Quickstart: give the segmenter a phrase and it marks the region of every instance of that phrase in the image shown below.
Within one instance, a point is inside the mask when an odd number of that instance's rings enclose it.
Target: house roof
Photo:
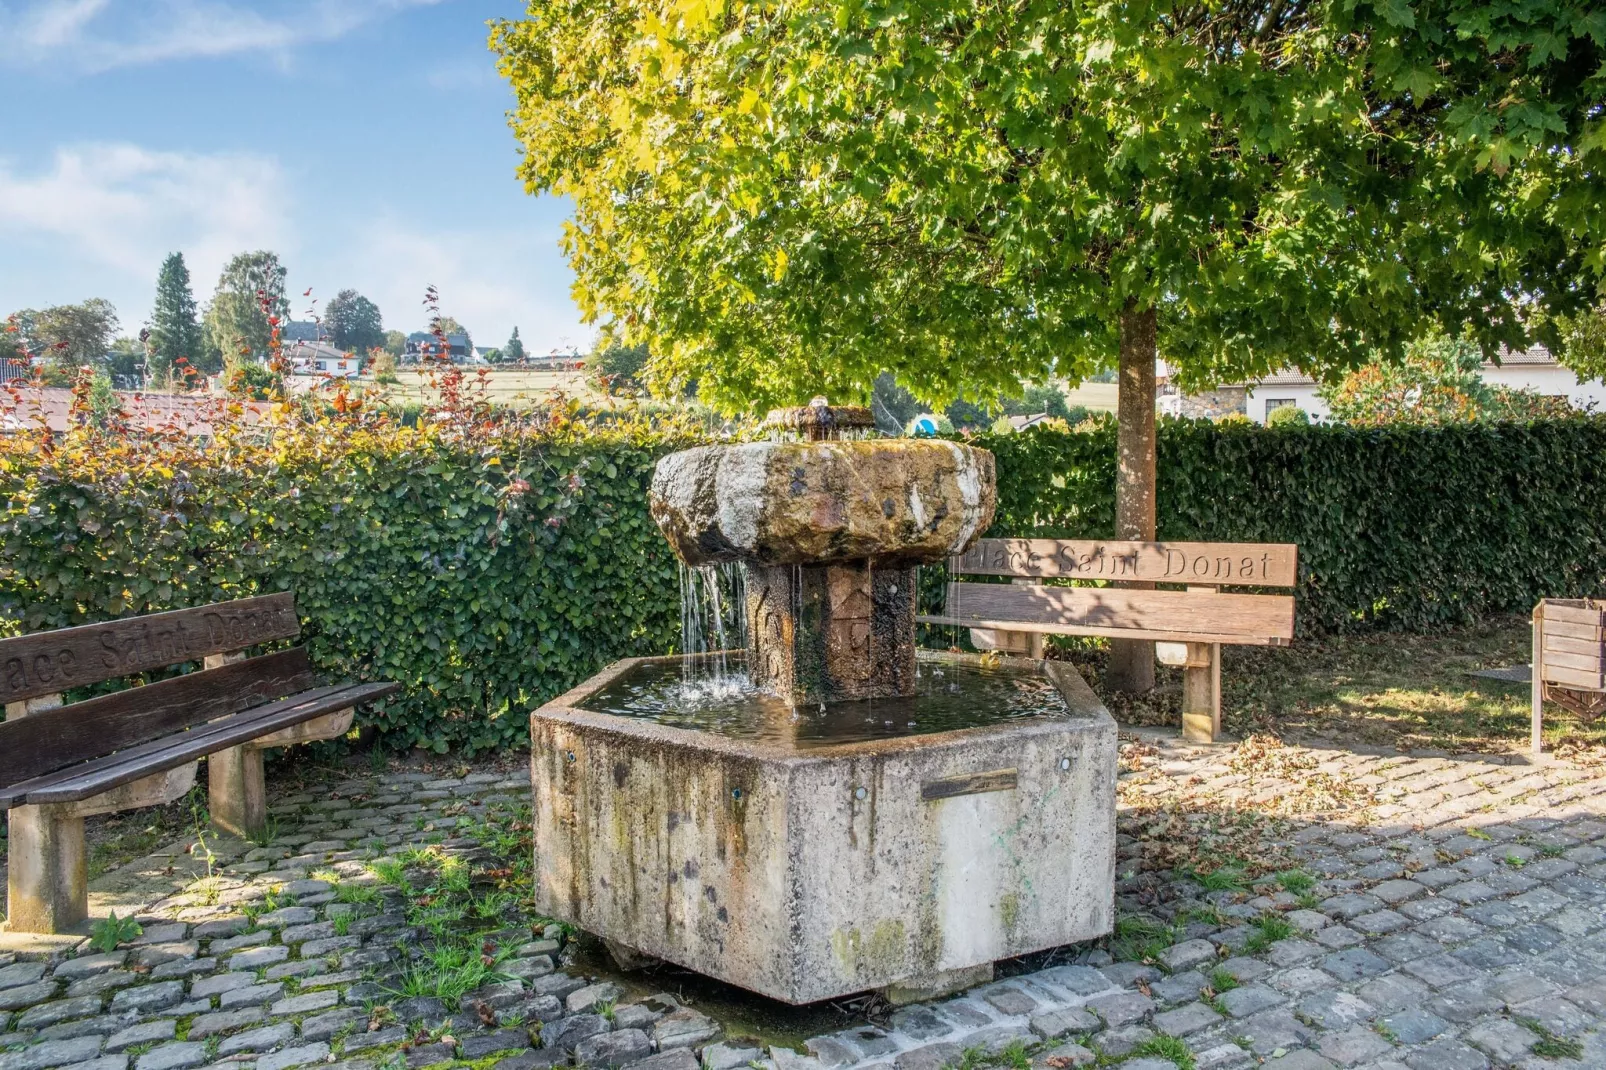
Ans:
[[[196,436],[212,434],[211,420],[227,405],[231,419],[259,423],[268,408],[267,404],[203,394],[161,394],[118,391],[117,395],[132,427],[144,431],[177,431]],[[38,427],[41,423],[53,432],[62,433],[70,428],[71,390],[67,388],[26,386],[10,388],[0,394],[0,433]]]
[[[313,359],[336,360],[350,359],[351,355],[339,348],[325,342],[313,342],[299,341],[288,348],[287,352],[291,359]]]
[[[307,341],[314,342],[322,340],[323,333],[321,323],[314,321],[291,321],[285,323],[281,330],[281,340],[287,343]]]

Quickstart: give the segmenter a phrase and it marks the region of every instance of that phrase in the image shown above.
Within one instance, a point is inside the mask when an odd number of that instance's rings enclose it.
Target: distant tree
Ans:
[[[30,349],[51,364],[63,369],[74,369],[85,366],[104,367],[119,323],[115,310],[110,302],[100,298],[93,298],[76,305],[62,305],[24,314],[29,322]]]
[[[376,348],[369,351],[370,361],[368,367],[369,372],[377,383],[383,385],[391,385],[400,381],[396,373],[396,358],[388,350]]]
[[[149,378],[151,373],[148,367],[150,360],[146,342],[140,338],[126,336],[115,339],[109,349],[104,369],[112,376],[114,382],[126,383],[131,388],[143,378]]]
[[[950,403],[944,410],[944,414],[956,430],[987,430],[991,425],[995,417],[994,413],[987,407],[963,399],[959,399]]]
[[[1333,420],[1359,426],[1399,424],[1430,426],[1467,422],[1532,419],[1566,413],[1567,405],[1530,392],[1489,384],[1481,377],[1482,353],[1473,341],[1435,336],[1412,342],[1402,360],[1378,360],[1348,374],[1339,384],[1323,387],[1318,394],[1328,403]]]
[[[149,338],[149,376],[152,381],[165,384],[171,380],[175,363],[182,357],[190,364],[198,366],[205,361],[209,351],[197,315],[197,305],[191,287],[191,278],[182,253],[174,251],[165,258],[159,273]]]
[[[1558,355],[1559,362],[1574,371],[1581,381],[1606,379],[1606,301],[1572,316],[1561,317],[1561,351]]]
[[[633,394],[644,390],[642,373],[649,360],[649,350],[645,343],[629,346],[620,345],[617,341],[610,340],[593,351],[587,366],[597,377],[607,392]]]
[[[870,406],[877,428],[886,434],[901,435],[911,419],[926,410],[907,389],[899,385],[891,372],[883,372],[874,380]]]
[[[526,350],[519,334],[519,328],[515,326],[509,339],[502,352],[504,362],[511,363],[521,363],[526,360],[527,356]]]
[[[403,332],[395,330],[389,330],[384,333],[383,349],[394,358],[399,358],[405,353],[406,336]]]
[[[354,290],[344,289],[328,302],[325,311],[325,324],[330,334],[330,342],[339,349],[359,353],[384,345],[386,338],[380,311],[374,303]]]
[[[260,362],[267,356],[271,337],[270,315],[277,318],[281,326],[289,320],[289,306],[285,293],[286,270],[273,252],[260,250],[236,255],[223,270],[204,318],[207,336],[214,350],[231,366],[243,358]]]
[[[1004,415],[1021,416],[1045,413],[1050,416],[1069,420],[1070,410],[1064,392],[1052,383],[1027,384],[1020,398],[1005,397],[1002,402]]]
[[[478,355],[486,362],[492,364],[499,364],[504,362],[504,350],[493,347],[480,350]]]

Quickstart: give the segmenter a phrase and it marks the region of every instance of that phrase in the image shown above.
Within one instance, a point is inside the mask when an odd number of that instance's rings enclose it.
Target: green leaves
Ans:
[[[648,0],[535,1],[524,20],[496,23],[491,44],[519,100],[510,120],[525,152],[521,172],[530,188],[568,194],[576,209],[567,244],[581,306],[654,354],[646,379],[686,387],[727,412],[753,411],[823,392],[840,401],[863,400],[883,370],[936,407],[960,396],[988,401],[1023,379],[1080,378],[1113,361],[1118,311],[1129,301],[1159,310],[1159,349],[1190,385],[1210,385],[1293,366],[1342,371],[1381,349],[1395,355],[1428,325],[1477,324],[1480,345],[1527,344],[1535,308],[1572,313],[1604,274],[1606,181],[1579,162],[1606,94],[1602,23],[1592,5],[1476,0],[1272,6],[1227,2],[1182,10],[1043,0],[731,2],[718,17],[670,16]]]
[[[1159,430],[1158,522],[1161,539],[1297,543],[1301,566],[1296,598],[1300,631],[1352,631],[1376,627],[1431,630],[1498,612],[1527,611],[1539,598],[1594,595],[1606,585],[1606,536],[1579,515],[1579,504],[1606,493],[1606,419],[1579,418],[1519,423],[1363,429],[1338,426],[1267,428],[1162,419]],[[1088,434],[1033,428],[1018,434],[980,436],[971,441],[993,451],[998,461],[998,508],[991,536],[1107,538],[1114,529],[1114,428],[1110,426]]]

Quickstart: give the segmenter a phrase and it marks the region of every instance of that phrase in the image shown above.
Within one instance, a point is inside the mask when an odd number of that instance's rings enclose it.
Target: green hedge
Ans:
[[[1496,612],[1529,609],[1541,597],[1599,595],[1606,589],[1606,419],[1582,418],[1517,425],[1464,425],[1439,429],[1258,426],[1163,420],[1159,428],[1158,534],[1167,539],[1294,542],[1300,549],[1299,626],[1304,633],[1378,627],[1426,631]],[[983,435],[976,441],[997,454],[1000,504],[992,536],[1108,537],[1114,526],[1114,427],[1109,425],[1088,434],[1033,428],[1019,435]]]
[[[77,444],[46,454],[13,445],[0,453],[0,624],[11,632],[53,628],[276,590],[294,590],[312,660],[330,676],[400,680],[406,692],[363,714],[397,746],[492,748],[527,740],[526,712],[619,657],[664,651],[679,637],[678,578],[673,557],[647,512],[645,492],[656,458],[674,443],[653,433],[627,432],[567,439],[482,435],[468,441],[406,428],[353,432],[333,427],[282,433],[270,447],[246,438],[216,444],[205,453],[189,443]]]
[[[333,422],[261,434],[231,433],[204,448],[185,438],[129,439],[76,433],[50,447],[25,435],[0,437],[0,634],[60,627],[274,590],[294,590],[315,664],[331,676],[401,681],[406,692],[364,715],[393,745],[478,749],[520,744],[526,737],[525,712],[619,657],[670,650],[678,639],[679,591],[674,561],[646,511],[645,492],[656,457],[691,440],[639,426],[594,430],[459,433],[429,424],[416,428]],[[1602,593],[1606,561],[1599,511],[1606,494],[1606,420],[1580,419],[1532,425],[1380,430],[1161,423],[1159,530],[1162,538],[1294,542],[1301,547],[1301,634],[1372,627],[1431,629],[1497,611],[1527,609],[1538,597]],[[992,534],[1101,537],[1113,530],[1114,433],[1107,427],[1087,434],[1043,429],[977,439],[999,457],[999,511]]]

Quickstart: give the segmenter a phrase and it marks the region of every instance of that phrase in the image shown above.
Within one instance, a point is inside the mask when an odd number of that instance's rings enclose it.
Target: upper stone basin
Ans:
[[[664,457],[657,465],[649,497],[652,514],[680,559],[692,565],[742,561],[762,565],[818,564],[859,559],[910,566],[961,552],[993,521],[994,460],[990,452],[943,440],[768,441],[694,448]]]

